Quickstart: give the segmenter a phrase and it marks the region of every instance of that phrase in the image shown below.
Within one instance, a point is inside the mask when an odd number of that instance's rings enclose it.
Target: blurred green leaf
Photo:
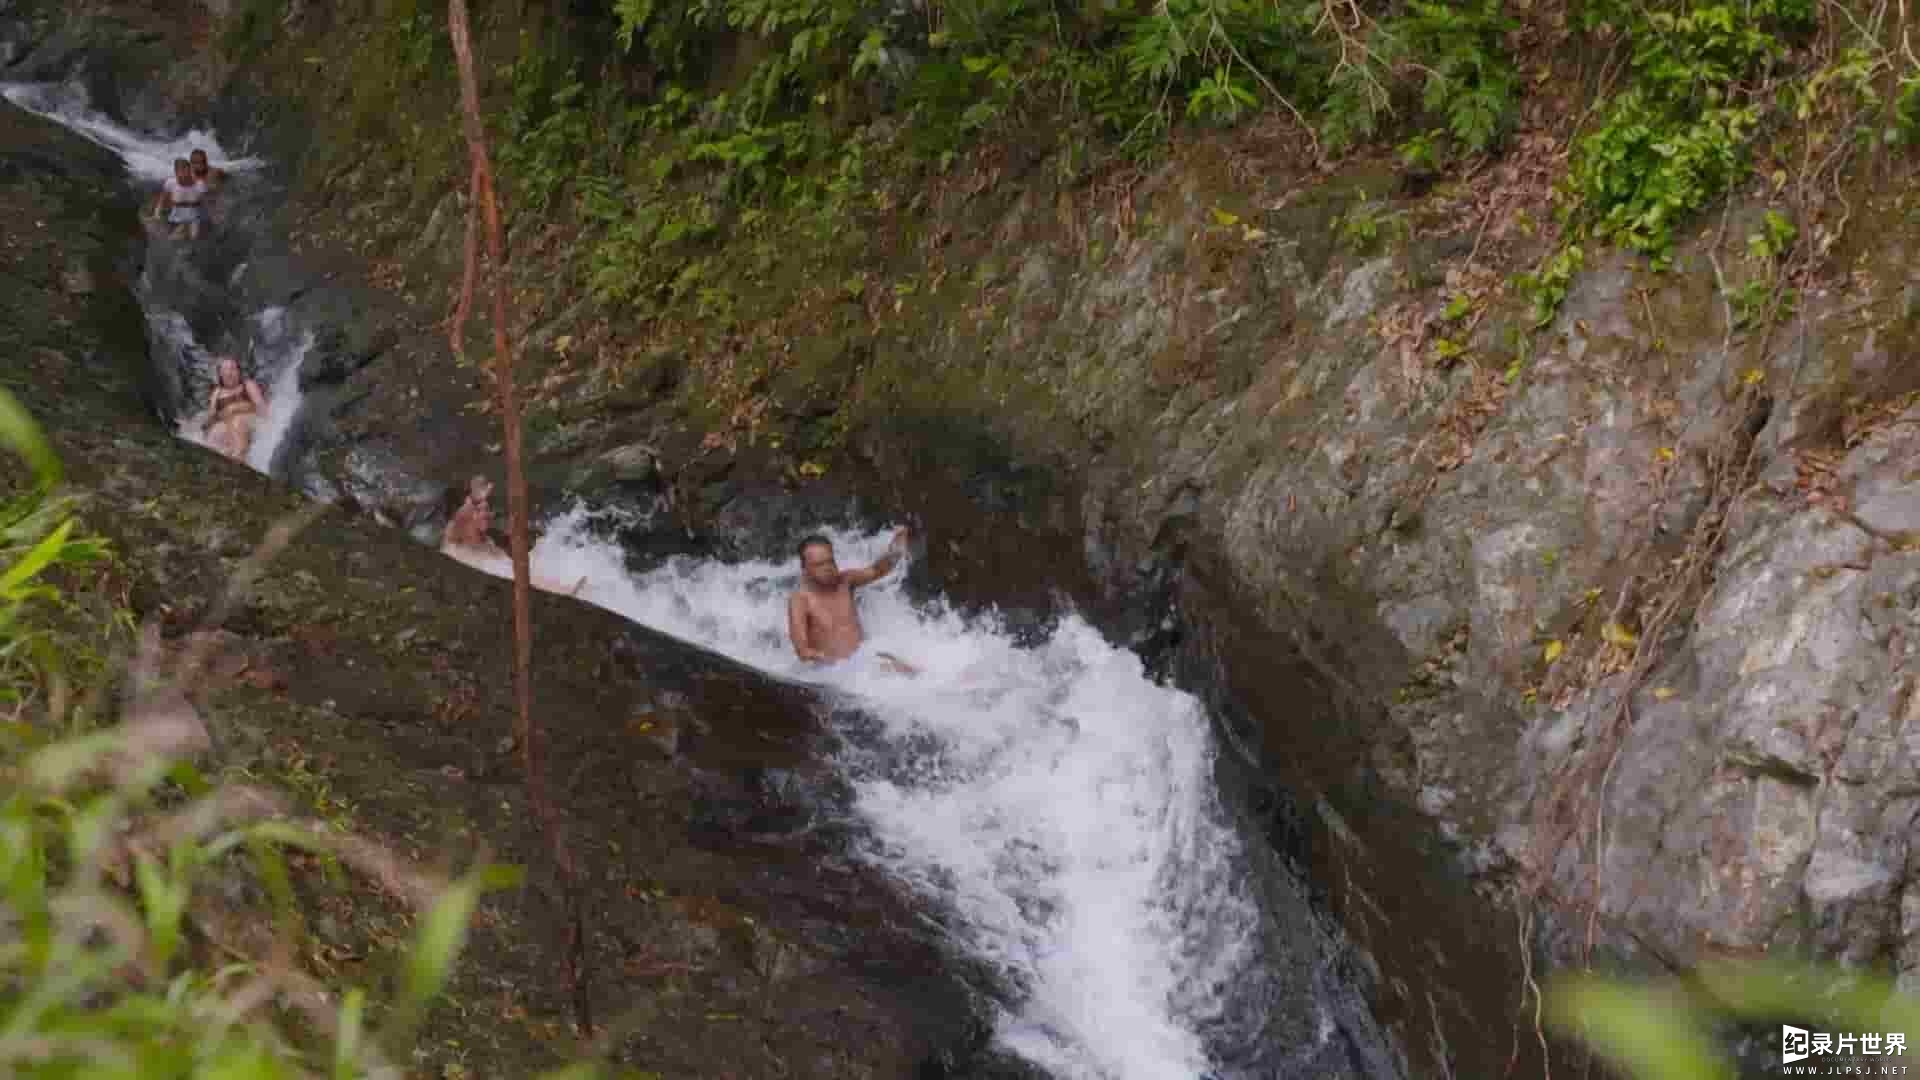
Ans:
[[[73,520],[69,519],[40,541],[35,547],[0,574],[0,599],[24,599],[20,594],[23,586],[59,557],[75,524]]]
[[[334,1080],[353,1080],[357,1075],[357,1063],[360,1051],[365,1002],[365,994],[363,990],[356,988],[346,994],[339,1011],[333,1070]]]
[[[1626,1067],[1640,1080],[1732,1080],[1732,1073],[1705,1035],[1692,1012],[1648,990],[1587,976],[1571,976],[1558,981],[1548,995],[1550,1015],[1555,1028],[1583,1039],[1602,1055]]]
[[[62,464],[35,420],[10,392],[0,387],[0,443],[26,460],[34,473],[39,488],[44,491],[56,485],[63,476]]]
[[[424,1006],[442,990],[468,935],[471,917],[485,886],[482,872],[472,872],[450,885],[421,922],[408,962],[404,993],[406,1000],[415,1007]]]

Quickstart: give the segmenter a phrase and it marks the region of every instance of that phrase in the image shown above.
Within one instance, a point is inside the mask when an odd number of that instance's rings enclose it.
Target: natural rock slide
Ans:
[[[591,875],[595,993],[642,1016],[622,1056],[670,1075],[906,1076],[913,1070],[1148,1080],[1404,1075],[1405,1058],[1367,1008],[1366,962],[1313,902],[1299,871],[1249,835],[1216,784],[1214,737],[1201,700],[1148,678],[1140,660],[1067,611],[1029,634],[892,584],[872,589],[864,614],[875,645],[912,657],[926,674],[903,680],[859,661],[823,676],[803,674],[785,646],[781,613],[792,564],[688,558],[636,568],[611,536],[647,531],[647,517],[575,504],[548,521],[533,558],[536,575],[587,583],[579,602],[536,599],[536,700],[553,737],[551,769]],[[335,499],[309,463],[313,434],[343,407],[338,379],[374,356],[342,356],[328,314],[340,294],[284,256],[274,211],[285,188],[272,159],[241,154],[244,132],[137,130],[95,109],[79,79],[6,86],[9,183],[69,213],[35,236],[47,258],[84,260],[73,222],[90,215],[91,280],[69,297],[96,307],[123,287],[114,240],[176,156],[197,145],[231,173],[209,236],[197,244],[149,236],[134,257],[148,348],[136,356],[124,335],[66,353],[44,348],[19,375],[140,569],[150,607],[181,609],[290,502],[287,481]],[[465,834],[531,853],[500,734],[506,649],[501,586],[369,522],[330,515],[281,562],[245,616],[227,627],[285,700],[248,720],[231,707],[218,734],[231,763],[280,760],[281,714],[322,735],[341,789],[430,835],[422,809],[452,806]],[[270,399],[244,473],[199,447],[166,443],[155,417],[191,443],[217,355],[242,355]],[[553,969],[543,925],[555,900],[532,889],[516,924],[485,939],[475,961],[503,988]],[[724,935],[655,910],[711,897],[733,912]],[[878,553],[878,532],[838,529],[843,563]],[[676,1017],[687,991],[661,975],[690,974],[706,1020]],[[442,486],[465,479],[377,475],[369,484]],[[67,176],[75,191],[48,195],[51,177]],[[146,409],[131,408],[129,378],[141,384]],[[752,1039],[729,1035],[749,1013]]]

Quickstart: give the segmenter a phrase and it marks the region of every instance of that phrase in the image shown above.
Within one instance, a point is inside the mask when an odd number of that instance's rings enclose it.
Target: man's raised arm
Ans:
[[[889,548],[883,556],[870,566],[844,572],[843,576],[850,588],[857,588],[871,583],[891,572],[905,552],[909,530],[903,526],[895,534]]]

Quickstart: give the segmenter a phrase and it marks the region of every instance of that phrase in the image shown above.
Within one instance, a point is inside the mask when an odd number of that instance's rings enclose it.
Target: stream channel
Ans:
[[[649,528],[648,512],[574,503],[537,524],[533,574],[583,586],[579,599],[751,666],[770,679],[807,684],[831,710],[833,768],[845,785],[855,853],[897,881],[972,968],[989,971],[995,1044],[1048,1077],[1118,1080],[1405,1076],[1408,1064],[1370,1012],[1352,948],[1313,902],[1303,874],[1263,843],[1219,794],[1214,733],[1200,698],[1149,677],[1142,660],[1069,610],[1054,613],[1045,632],[1017,631],[991,613],[966,615],[938,598],[913,597],[901,584],[912,566],[861,592],[868,646],[847,664],[806,671],[785,643],[785,597],[797,580],[797,562],[727,562],[683,556],[648,564],[611,538]],[[269,397],[247,464],[322,499],[331,496],[302,464],[308,415],[330,407],[305,363],[325,327],[256,285],[257,267],[289,260],[275,224],[287,182],[270,159],[249,155],[246,137],[209,131],[141,132],[94,110],[78,84],[7,84],[6,98],[119,153],[141,198],[150,199],[176,159],[198,146],[230,174],[209,234],[193,244],[151,233],[137,290],[148,324],[151,406],[185,440],[204,442],[198,427],[219,355],[236,355]],[[880,554],[887,534],[829,529],[843,566],[861,565]],[[908,658],[924,672],[915,679],[889,674],[872,656],[879,649]],[[510,577],[508,565],[480,561],[475,570]]]

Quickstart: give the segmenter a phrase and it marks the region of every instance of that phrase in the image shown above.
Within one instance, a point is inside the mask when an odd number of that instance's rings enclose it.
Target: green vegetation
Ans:
[[[0,508],[0,703],[9,711],[0,732],[0,1073],[33,1077],[399,1077],[412,1067],[409,1041],[448,979],[481,893],[513,882],[506,868],[483,866],[440,886],[361,844],[336,848],[335,839],[264,810],[266,796],[208,782],[184,759],[197,743],[198,722],[183,698],[155,691],[158,637],[152,637],[135,663],[130,706],[115,724],[99,715],[117,675],[106,657],[132,641],[132,620],[113,592],[114,554],[85,531],[59,486],[61,466],[34,424],[10,395],[0,390],[0,443],[28,462],[31,472]],[[412,947],[393,975],[394,994],[382,1001],[359,987],[333,994],[296,969],[300,928],[287,850],[333,856],[387,881],[406,880],[421,908]],[[584,1078],[597,1072],[578,1066],[555,1075]]]
[[[11,712],[15,725],[34,713],[61,715],[72,700],[72,687],[97,684],[103,676],[107,651],[131,628],[123,609],[113,603],[105,589],[93,588],[74,594],[48,582],[51,573],[102,567],[110,555],[100,540],[75,535],[74,506],[55,491],[62,475],[61,464],[38,433],[37,426],[13,398],[0,389],[0,446],[20,454],[31,467],[26,488],[0,504],[0,632],[0,708]]]
[[[1323,128],[1336,150],[1382,134],[1381,116],[1406,110],[1405,102],[1396,103],[1395,71],[1416,71],[1420,88],[1418,106],[1412,110],[1418,133],[1401,146],[1403,158],[1411,165],[1437,165],[1451,156],[1448,147],[1475,154],[1497,149],[1509,130],[1517,110],[1520,81],[1502,38],[1520,25],[1505,14],[1501,0],[1480,0],[1476,3],[1445,4],[1411,1],[1406,8],[1376,23],[1364,39],[1341,38],[1343,57],[1331,72],[1331,92],[1323,102]]]
[[[1072,10],[1020,0],[974,0],[941,6],[926,17],[893,17],[853,0],[741,0],[685,6],[649,0],[616,0],[612,34],[623,63],[640,59],[659,88],[642,106],[613,92],[588,101],[577,70],[544,60],[535,48],[513,66],[506,163],[530,208],[543,208],[569,183],[586,217],[605,231],[591,256],[591,287],[603,299],[637,304],[643,315],[686,304],[697,319],[729,318],[705,256],[722,228],[735,237],[795,232],[811,245],[859,250],[859,220],[885,204],[877,175],[946,174],[971,146],[1047,130],[1067,179],[1162,152],[1178,124],[1231,125],[1272,107],[1313,109],[1327,144],[1340,149],[1385,132],[1390,114],[1434,155],[1494,150],[1512,123],[1518,80],[1499,40],[1511,25],[1495,0],[1464,8],[1419,2],[1378,22],[1342,28],[1341,15],[1317,3],[1173,0],[1152,7],[1100,5]]]
[[[1897,992],[1891,978],[1865,972],[1766,962],[1706,964],[1690,975],[1688,987],[1640,984],[1588,975],[1568,976],[1548,989],[1549,1021],[1561,1032],[1578,1037],[1638,1080],[1730,1080],[1735,1074],[1726,1054],[1716,1045],[1715,1036],[1734,1024],[1775,1033],[1783,1022],[1831,1034],[1900,1034],[1910,1044],[1920,1033],[1920,1002]],[[1820,1066],[1879,1062],[1898,1066],[1906,1057],[1846,1059],[1812,1056],[1801,1064]]]
[[[1741,286],[1730,290],[1728,300],[1736,328],[1744,328],[1761,324],[1778,314],[1790,312],[1798,300],[1798,292],[1784,281],[1784,259],[1792,250],[1798,231],[1792,223],[1777,211],[1769,209],[1765,214],[1761,230],[1747,235],[1749,260],[1757,266],[1758,272]]]
[[[1750,142],[1760,126],[1772,86],[1768,69],[1815,27],[1812,0],[1760,0],[1752,4],[1690,3],[1667,11],[1601,2],[1585,8],[1588,24],[1618,20],[1630,36],[1632,81],[1607,104],[1597,128],[1581,140],[1570,180],[1595,236],[1662,259],[1670,249],[1674,227],[1723,192],[1741,174]]]
[[[802,307],[818,269],[842,281],[908,240],[898,218],[946,187],[987,190],[1000,173],[992,148],[1017,146],[1069,186],[1166,154],[1185,127],[1229,127],[1279,115],[1292,149],[1322,157],[1390,148],[1412,169],[1442,169],[1507,152],[1525,103],[1570,150],[1557,196],[1561,229],[1553,251],[1519,283],[1542,323],[1555,313],[1570,276],[1599,245],[1619,245],[1666,265],[1678,230],[1744,179],[1770,168],[1776,189],[1808,182],[1837,147],[1904,148],[1920,135],[1920,71],[1883,9],[1821,7],[1810,0],[1573,0],[1572,4],[1191,0],[1059,7],[1022,0],[961,0],[918,8],[839,0],[604,0],[481,10],[481,54],[506,61],[491,73],[509,211],[579,227],[567,283],[636,321],[728,333]],[[356,139],[398,150],[417,197],[439,196],[462,179],[442,7],[422,0],[359,0],[366,47],[346,63],[346,115]],[[247,0],[228,24],[230,50],[270,50],[283,3]],[[294,54],[282,65],[299,71],[322,58]],[[1588,103],[1570,88],[1582,84],[1603,96]]]
[[[1915,79],[1920,77],[1920,60],[1891,44],[1895,37],[1878,12],[1857,18],[1845,7],[1823,13],[1813,0],[1764,0],[1735,4],[1694,0],[1650,6],[1592,0],[1581,7],[1581,25],[1590,32],[1626,35],[1631,54],[1625,84],[1604,102],[1593,125],[1578,139],[1560,205],[1573,239],[1610,242],[1649,256],[1656,270],[1670,264],[1676,229],[1752,174],[1757,150],[1774,149],[1798,168],[1776,167],[1769,179],[1776,190],[1794,185],[1803,197],[1827,183],[1849,151],[1912,142]],[[1524,281],[1533,297],[1537,314],[1550,318],[1565,291],[1552,288],[1564,251]],[[1788,244],[1765,257],[1771,270],[1784,262],[1795,239],[1790,228],[1770,241]],[[1752,320],[1757,295],[1730,300]],[[1775,296],[1772,281],[1759,289]]]
[[[748,316],[739,294],[761,292],[782,267],[776,254],[800,251],[821,262],[865,254],[876,217],[901,208],[900,194],[956,175],[983,146],[1039,143],[1057,181],[1075,183],[1165,154],[1181,126],[1228,127],[1280,109],[1309,123],[1289,138],[1298,151],[1359,149],[1372,139],[1404,140],[1409,154],[1436,163],[1499,150],[1516,120],[1521,81],[1502,40],[1517,25],[1498,0],[1459,5],[1418,2],[1375,9],[1320,0],[1173,0],[1151,5],[1037,5],[1028,0],[965,0],[918,9],[837,0],[605,0],[598,4],[536,5],[523,21],[496,7],[481,11],[481,54],[507,61],[491,73],[510,212],[573,222],[588,231],[576,250],[581,287],[642,319],[673,316],[721,325]],[[460,183],[447,36],[439,6],[418,0],[361,0],[354,55],[342,64],[348,143],[379,147],[406,164],[416,196],[437,195]],[[296,34],[269,41],[284,6],[275,0],[245,0],[230,21],[225,45],[234,53],[259,54],[286,42],[281,69],[332,76],[324,57],[303,52]],[[712,256],[729,245],[724,275]]]
[[[1584,262],[1584,250],[1577,245],[1567,244],[1547,259],[1536,270],[1520,275],[1519,287],[1531,305],[1534,326],[1538,327],[1550,322],[1565,298],[1573,277],[1581,268]]]

